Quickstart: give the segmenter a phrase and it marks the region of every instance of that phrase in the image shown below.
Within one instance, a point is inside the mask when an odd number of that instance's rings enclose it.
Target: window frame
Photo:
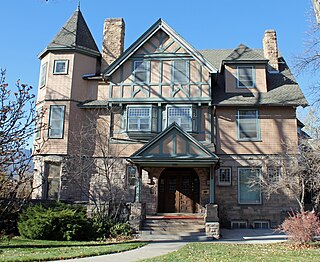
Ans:
[[[66,106],[64,105],[50,105],[49,116],[48,127],[48,138],[53,139],[62,139],[64,138],[64,134],[65,116]],[[63,112],[62,121],[61,119],[62,124],[61,129],[62,127],[61,134],[61,135],[54,136],[49,132],[52,130],[51,126],[52,116],[52,112],[54,107],[63,108]]]
[[[260,117],[259,110],[257,109],[252,109],[246,108],[248,109],[237,109],[236,121],[237,127],[237,140],[240,141],[261,141],[261,137],[260,122]],[[240,117],[240,112],[242,111],[255,111],[255,116],[256,134],[257,134],[256,137],[247,137],[241,138],[240,135],[241,134],[240,125],[241,120]]]
[[[69,60],[65,59],[62,59],[58,60],[54,60],[53,73],[55,75],[66,75],[68,74]],[[65,64],[65,70],[60,72],[57,71],[57,65],[58,63],[62,63],[63,61]]]
[[[270,221],[266,220],[254,220],[252,224],[253,228],[256,229],[270,229]],[[267,224],[267,227],[262,227],[263,224]],[[256,224],[260,224],[260,226],[258,227],[256,227]]]
[[[150,133],[152,130],[152,106],[145,106],[131,105],[127,107],[126,118],[127,119],[126,128],[127,132],[141,132]],[[138,124],[137,122],[138,128],[136,129],[129,129],[129,125],[130,117],[129,115],[130,109],[148,109],[149,111],[149,116],[148,120],[149,128],[147,129],[143,129],[143,131],[140,127],[141,125],[140,120],[142,119],[146,119],[146,117],[137,116],[136,118],[138,119]]]
[[[36,109],[36,119],[38,120],[35,124],[35,128],[34,139],[37,140],[41,138],[41,129],[43,117],[42,112],[42,108],[43,110],[42,106]]]
[[[145,84],[149,83],[150,75],[150,61],[142,60],[134,60],[133,63],[133,77],[134,83],[141,83]],[[145,72],[146,76],[146,77],[145,81],[137,81],[137,77],[136,76],[137,72]],[[136,66],[137,63],[145,64],[145,70],[143,70],[143,71]],[[140,70],[137,70],[138,69]]]
[[[232,168],[230,167],[220,167],[218,171],[218,185],[221,186],[231,186],[232,182]],[[222,181],[221,178],[221,171],[223,170],[229,170],[229,181]]]
[[[256,81],[255,77],[256,73],[255,66],[251,65],[239,65],[236,67],[237,77],[237,83],[236,87],[241,89],[252,88],[256,88]],[[242,68],[251,68],[251,78],[252,84],[251,86],[241,85],[240,84],[243,80],[241,81],[240,77],[241,77],[239,70]],[[248,81],[247,79],[246,81]]]
[[[48,62],[44,62],[46,63],[41,64],[40,72],[39,83],[40,88],[44,87],[45,85],[46,87],[47,76],[47,72]]]
[[[47,160],[44,164],[44,178],[45,180],[43,184],[43,191],[42,196],[44,200],[60,200],[61,186],[61,169],[62,167],[60,162],[47,162]],[[53,180],[57,180],[58,182],[57,195],[56,199],[55,197],[49,197],[49,193],[50,187],[49,189],[50,184],[49,182]],[[49,176],[49,170],[50,170],[49,166],[57,166],[59,170],[59,172],[58,177]]]
[[[169,121],[170,117],[169,118],[169,113],[170,109],[175,108],[184,108],[189,109],[190,115],[190,128],[186,129],[184,129],[181,125],[181,119],[179,123],[175,121],[173,122],[175,122],[183,129],[188,132],[195,132],[196,124],[197,123],[193,123],[195,119],[197,122],[197,118],[196,109],[194,106],[190,105],[167,105],[166,108],[166,127],[167,127],[173,123]]]
[[[189,60],[177,59],[179,60],[173,60],[172,63],[172,77],[171,82],[174,84],[187,84],[189,82],[188,79],[189,64]],[[175,72],[179,70],[176,70],[176,63],[178,62],[184,62],[185,68],[185,74],[183,74],[185,79],[181,81],[182,80],[176,80],[176,74]]]
[[[255,169],[256,170],[258,170],[258,175],[260,180],[261,178],[261,171],[262,171],[261,167],[238,167],[238,204],[243,205],[261,205],[262,203],[262,193],[261,186],[257,186],[259,187],[259,201],[251,202],[253,201],[241,201],[241,185],[240,174],[240,170],[249,170],[251,171]]]
[[[276,183],[278,183],[280,181],[282,174],[282,170],[281,166],[277,166],[275,167],[267,167],[267,169],[268,181],[273,184]],[[271,174],[270,170],[273,170],[273,173]]]

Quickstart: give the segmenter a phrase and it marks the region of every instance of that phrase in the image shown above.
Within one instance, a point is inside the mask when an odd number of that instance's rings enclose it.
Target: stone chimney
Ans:
[[[269,60],[269,71],[279,71],[278,56],[278,49],[276,31],[273,29],[269,30],[266,30],[263,39],[263,45],[264,57]]]
[[[107,67],[123,53],[124,49],[124,45],[125,25],[124,20],[121,18],[107,18],[104,22],[103,36],[102,53],[101,71],[103,72]]]

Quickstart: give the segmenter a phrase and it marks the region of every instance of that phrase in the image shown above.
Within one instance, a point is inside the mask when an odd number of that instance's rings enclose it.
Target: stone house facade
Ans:
[[[124,51],[125,24],[122,18],[106,19],[104,25],[102,52],[100,52],[80,11],[76,10],[52,41],[39,55],[41,62],[37,107],[44,112],[43,122],[48,128],[36,130],[35,146],[39,148],[35,161],[34,183],[38,186],[33,198],[54,199],[77,202],[90,200],[89,194],[107,201],[112,196],[118,200],[144,206],[146,214],[153,215],[161,213],[206,213],[212,207],[218,211],[214,216],[222,225],[232,227],[272,227],[277,226],[288,210],[296,207],[296,201],[285,195],[276,195],[267,200],[258,186],[249,186],[248,181],[270,171],[266,159],[283,151],[283,143],[298,145],[296,107],[308,105],[306,100],[283,57],[278,50],[276,32],[268,29],[263,36],[263,49],[252,49],[242,44],[234,49],[197,50],[160,18],[129,47]],[[278,176],[282,170],[273,170]]]

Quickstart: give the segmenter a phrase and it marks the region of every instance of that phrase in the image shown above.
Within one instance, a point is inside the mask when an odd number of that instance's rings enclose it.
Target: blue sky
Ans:
[[[81,7],[82,12],[99,48],[101,49],[102,28],[104,19],[110,17],[123,17],[126,23],[125,47],[127,47],[134,41],[159,18],[163,19],[197,49],[234,48],[239,44],[243,43],[252,48],[261,48],[263,34],[266,29],[273,29],[277,31],[279,48],[289,65],[293,65],[295,55],[302,53],[304,49],[304,44],[309,24],[308,17],[311,7],[311,0],[270,0],[266,1],[248,0],[219,0],[175,1],[171,0],[153,1],[137,0],[139,1],[125,0],[112,1],[104,0],[81,0]],[[35,87],[38,85],[39,61],[36,55],[42,51],[76,9],[78,4],[78,0],[52,0],[48,2],[44,0],[11,0],[1,2],[1,15],[0,68],[7,68],[7,82],[12,85],[18,79]],[[309,100],[312,100],[307,89],[311,82],[309,74],[304,74],[297,78],[299,83]]]

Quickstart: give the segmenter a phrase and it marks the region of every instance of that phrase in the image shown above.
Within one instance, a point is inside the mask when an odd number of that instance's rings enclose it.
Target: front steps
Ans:
[[[206,235],[205,230],[205,225],[203,217],[192,215],[184,215],[186,216],[180,214],[176,215],[168,214],[169,215],[157,216],[147,216],[142,228],[140,232],[140,240],[151,241],[178,240],[181,241],[205,241],[212,240],[212,237]]]

